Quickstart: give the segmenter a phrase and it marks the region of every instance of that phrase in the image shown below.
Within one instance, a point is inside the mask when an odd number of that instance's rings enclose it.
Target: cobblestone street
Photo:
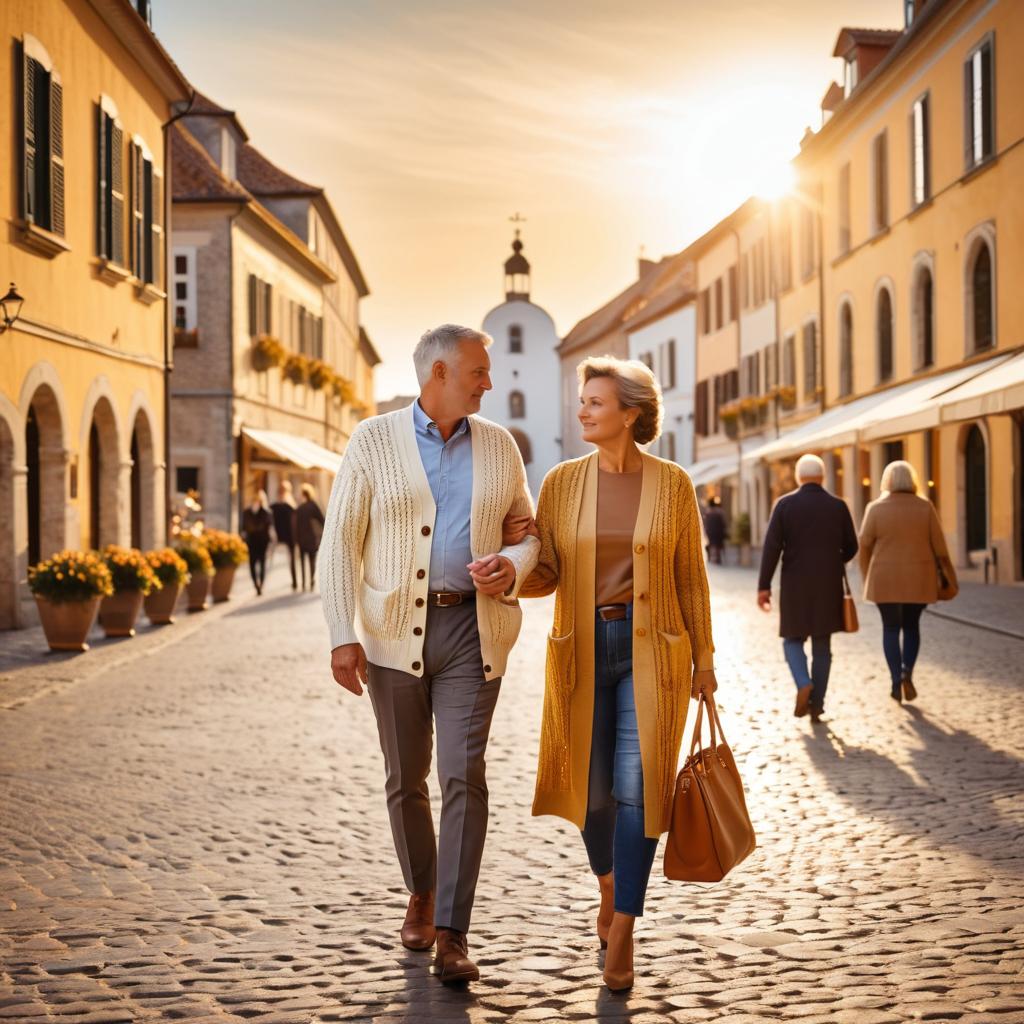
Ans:
[[[722,884],[702,886],[667,882],[656,861],[646,916],[637,928],[637,985],[625,996],[606,993],[593,926],[598,894],[577,833],[561,820],[530,817],[550,601],[526,602],[526,624],[503,685],[489,749],[491,824],[469,945],[483,978],[466,990],[447,990],[428,974],[429,955],[406,952],[397,939],[406,900],[384,811],[382,760],[369,701],[342,693],[331,679],[319,598],[275,589],[258,601],[242,598],[222,616],[153,651],[0,712],[0,1020],[103,1022],[185,1019],[209,1022],[638,1020],[741,1024],[787,1020],[872,1024],[914,1020],[1023,1021],[1024,1013],[1024,643],[925,615],[916,704],[898,707],[889,699],[876,610],[862,605],[860,634],[836,637],[826,724],[792,718],[793,692],[772,618],[755,609],[753,572],[721,567],[712,572],[720,712],[747,788],[760,849]]]

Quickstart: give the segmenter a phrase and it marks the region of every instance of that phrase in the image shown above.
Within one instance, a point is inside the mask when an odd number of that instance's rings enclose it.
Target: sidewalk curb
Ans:
[[[948,621],[985,631],[1020,641],[1024,641],[1024,634],[964,618],[933,610],[929,608],[925,610],[930,615]]]

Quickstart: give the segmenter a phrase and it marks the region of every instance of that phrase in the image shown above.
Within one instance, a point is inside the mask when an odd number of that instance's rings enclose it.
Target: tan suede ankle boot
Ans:
[[[623,991],[632,987],[634,982],[633,957],[633,932],[635,917],[615,911],[609,931],[607,951],[605,957],[603,977],[606,985],[612,991]]]

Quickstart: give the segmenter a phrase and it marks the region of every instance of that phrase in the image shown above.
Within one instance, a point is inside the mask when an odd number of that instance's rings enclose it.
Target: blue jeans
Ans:
[[[804,645],[807,637],[785,638],[783,642],[784,654],[798,690],[809,684],[813,686],[811,705],[818,712],[823,711],[831,664],[830,635],[811,637],[812,657],[810,673]]]
[[[582,834],[592,871],[599,876],[614,872],[614,911],[635,916],[643,915],[644,899],[658,841],[645,836],[643,777],[633,686],[632,659],[632,606],[628,606],[626,619],[606,622],[597,616],[595,622],[594,714],[589,775],[588,809]]]
[[[880,603],[878,607],[883,623],[883,651],[890,671],[893,694],[899,693],[904,671],[911,676],[920,648],[920,619],[926,605],[906,603]],[[902,631],[902,650],[900,639]]]

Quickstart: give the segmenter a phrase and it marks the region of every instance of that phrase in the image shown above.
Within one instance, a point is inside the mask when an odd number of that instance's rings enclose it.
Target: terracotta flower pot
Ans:
[[[135,625],[142,608],[144,596],[140,591],[121,591],[104,598],[101,603],[99,613],[99,621],[107,637],[131,637],[135,635]]]
[[[186,588],[188,599],[188,612],[197,612],[205,610],[210,587],[211,577],[197,571],[193,576],[191,581]]]
[[[83,601],[53,603],[39,595],[35,595],[41,621],[50,650],[84,652],[90,648],[85,640],[96,618],[101,599],[97,596]]]
[[[231,589],[237,566],[232,565],[216,569],[212,582],[212,596],[215,604],[229,600]]]
[[[182,588],[180,584],[165,584],[160,590],[155,590],[145,597],[144,603],[145,611],[152,625],[170,624],[174,622],[173,613]]]

